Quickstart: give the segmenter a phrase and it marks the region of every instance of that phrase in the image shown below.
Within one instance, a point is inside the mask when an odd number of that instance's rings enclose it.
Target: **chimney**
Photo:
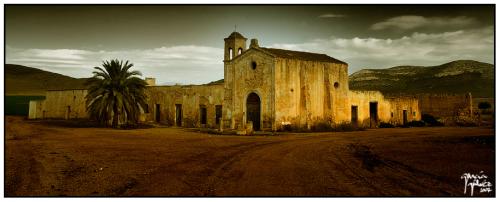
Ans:
[[[147,86],[153,86],[157,85],[154,83],[156,83],[156,79],[151,77],[147,77],[146,76],[145,81],[147,84]]]
[[[258,40],[256,39],[251,39],[250,49],[251,48],[259,48]]]

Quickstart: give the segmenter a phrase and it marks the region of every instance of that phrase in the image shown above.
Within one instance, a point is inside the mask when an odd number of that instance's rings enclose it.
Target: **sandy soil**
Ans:
[[[464,183],[460,176],[465,172],[477,173],[482,170],[490,177],[489,181],[494,183],[494,130],[485,128],[410,128],[378,129],[354,132],[287,134],[276,136],[228,136],[212,135],[179,128],[156,128],[129,130],[117,130],[101,128],[82,128],[63,126],[46,121],[28,121],[20,117],[6,117],[5,196],[202,196],[404,196],[464,196]],[[494,192],[480,193],[476,190],[475,196],[493,196]]]

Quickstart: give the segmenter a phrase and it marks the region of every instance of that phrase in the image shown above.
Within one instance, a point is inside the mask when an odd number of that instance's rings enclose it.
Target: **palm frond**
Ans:
[[[97,120],[102,124],[107,126],[118,127],[118,124],[122,124],[127,122],[134,123],[138,123],[141,108],[145,108],[146,102],[146,98],[145,89],[147,85],[145,81],[137,77],[143,75],[138,71],[129,71],[134,65],[128,61],[125,62],[115,59],[108,61],[103,61],[102,67],[95,67],[94,76],[87,80],[88,92],[86,96],[86,104],[90,117]]]

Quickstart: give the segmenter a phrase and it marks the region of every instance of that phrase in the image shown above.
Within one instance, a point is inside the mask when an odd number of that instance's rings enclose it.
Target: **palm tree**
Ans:
[[[88,113],[91,118],[106,126],[111,126],[115,128],[124,123],[131,124],[138,124],[141,106],[146,106],[145,100],[146,100],[145,90],[146,82],[138,77],[142,75],[139,71],[128,71],[134,65],[128,61],[124,62],[116,60],[104,61],[102,67],[94,67],[97,71],[93,71],[93,75],[86,83],[88,89],[88,93],[85,98]]]

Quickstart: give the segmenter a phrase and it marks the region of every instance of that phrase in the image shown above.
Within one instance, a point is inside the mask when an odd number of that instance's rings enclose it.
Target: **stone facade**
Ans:
[[[272,131],[280,130],[289,125],[310,129],[313,125],[328,123],[332,125],[348,123],[370,127],[377,127],[380,122],[401,125],[414,120],[420,120],[422,111],[434,108],[428,99],[412,97],[386,97],[377,91],[350,91],[348,84],[348,64],[323,54],[260,47],[257,40],[253,38],[248,50],[246,46],[247,39],[237,32],[233,32],[230,36],[224,39],[224,83],[208,85],[194,85],[156,86],[154,78],[148,78],[147,95],[147,108],[143,110],[141,121],[154,122],[173,126],[188,127],[203,127],[243,131],[250,129]],[[85,90],[47,91],[46,100],[30,103],[30,118],[82,118],[87,117],[85,110]]]
[[[52,90],[46,91],[46,100],[38,100],[30,101],[29,118],[33,119],[46,118],[62,118],[66,119],[83,118],[87,118],[88,116],[86,111],[85,102],[85,97],[88,91],[84,89],[75,89],[73,90]]]
[[[156,86],[148,87],[146,92],[148,96],[147,104],[148,103],[147,109],[144,110],[144,120],[148,122],[156,122],[173,126],[192,127],[202,127],[217,128],[222,114],[223,95],[224,91],[223,85],[218,84],[216,85],[165,86]]]
[[[323,54],[310,53],[260,47],[256,39],[252,39],[251,47],[240,54],[236,54],[231,60],[226,56],[224,62],[224,118],[225,128],[236,129],[244,129],[249,121],[258,122],[253,124],[253,128],[257,130],[278,130],[288,125],[295,125],[296,127],[309,128],[314,125],[323,123],[338,124],[350,122],[353,108],[359,106],[355,112],[359,115],[357,120],[364,125],[365,114],[369,114],[369,102],[380,102],[377,113],[381,113],[377,121],[392,122],[401,124],[405,121],[420,120],[420,114],[416,99],[410,98],[385,99],[379,92],[350,92],[348,85],[348,64]],[[225,53],[232,52],[226,50],[235,49],[234,44],[245,44],[247,39],[238,34],[232,33],[225,41]],[[260,107],[259,111],[255,112],[249,111],[248,100],[250,95],[257,95]],[[403,119],[402,112],[407,113],[407,119]],[[399,111],[396,115],[391,116],[391,111]],[[253,116],[257,113],[257,117]]]
[[[350,91],[351,115],[351,121],[354,122],[353,118],[360,124],[366,127],[372,127],[376,126],[381,122],[390,123],[394,125],[403,125],[408,122],[421,119],[421,115],[418,103],[418,99],[410,97],[394,97],[386,98],[383,94],[378,91]]]
[[[429,114],[441,118],[446,118],[460,116],[472,116],[473,112],[473,102],[472,95],[469,93],[460,95],[452,94],[421,94],[417,96],[418,98],[422,114]]]
[[[247,115],[247,99],[250,94],[255,93],[260,99],[261,108],[259,124],[263,130],[277,130],[285,124],[294,124],[307,127],[317,122],[332,122],[337,123],[343,121],[343,117],[348,114],[348,103],[342,101],[347,99],[348,90],[347,81],[347,64],[339,61],[320,61],[285,58],[275,54],[268,49],[253,47],[231,61],[225,61],[225,92],[224,119],[228,124],[224,127],[237,128],[244,127],[251,117]],[[298,54],[304,54],[300,52],[292,52]]]

